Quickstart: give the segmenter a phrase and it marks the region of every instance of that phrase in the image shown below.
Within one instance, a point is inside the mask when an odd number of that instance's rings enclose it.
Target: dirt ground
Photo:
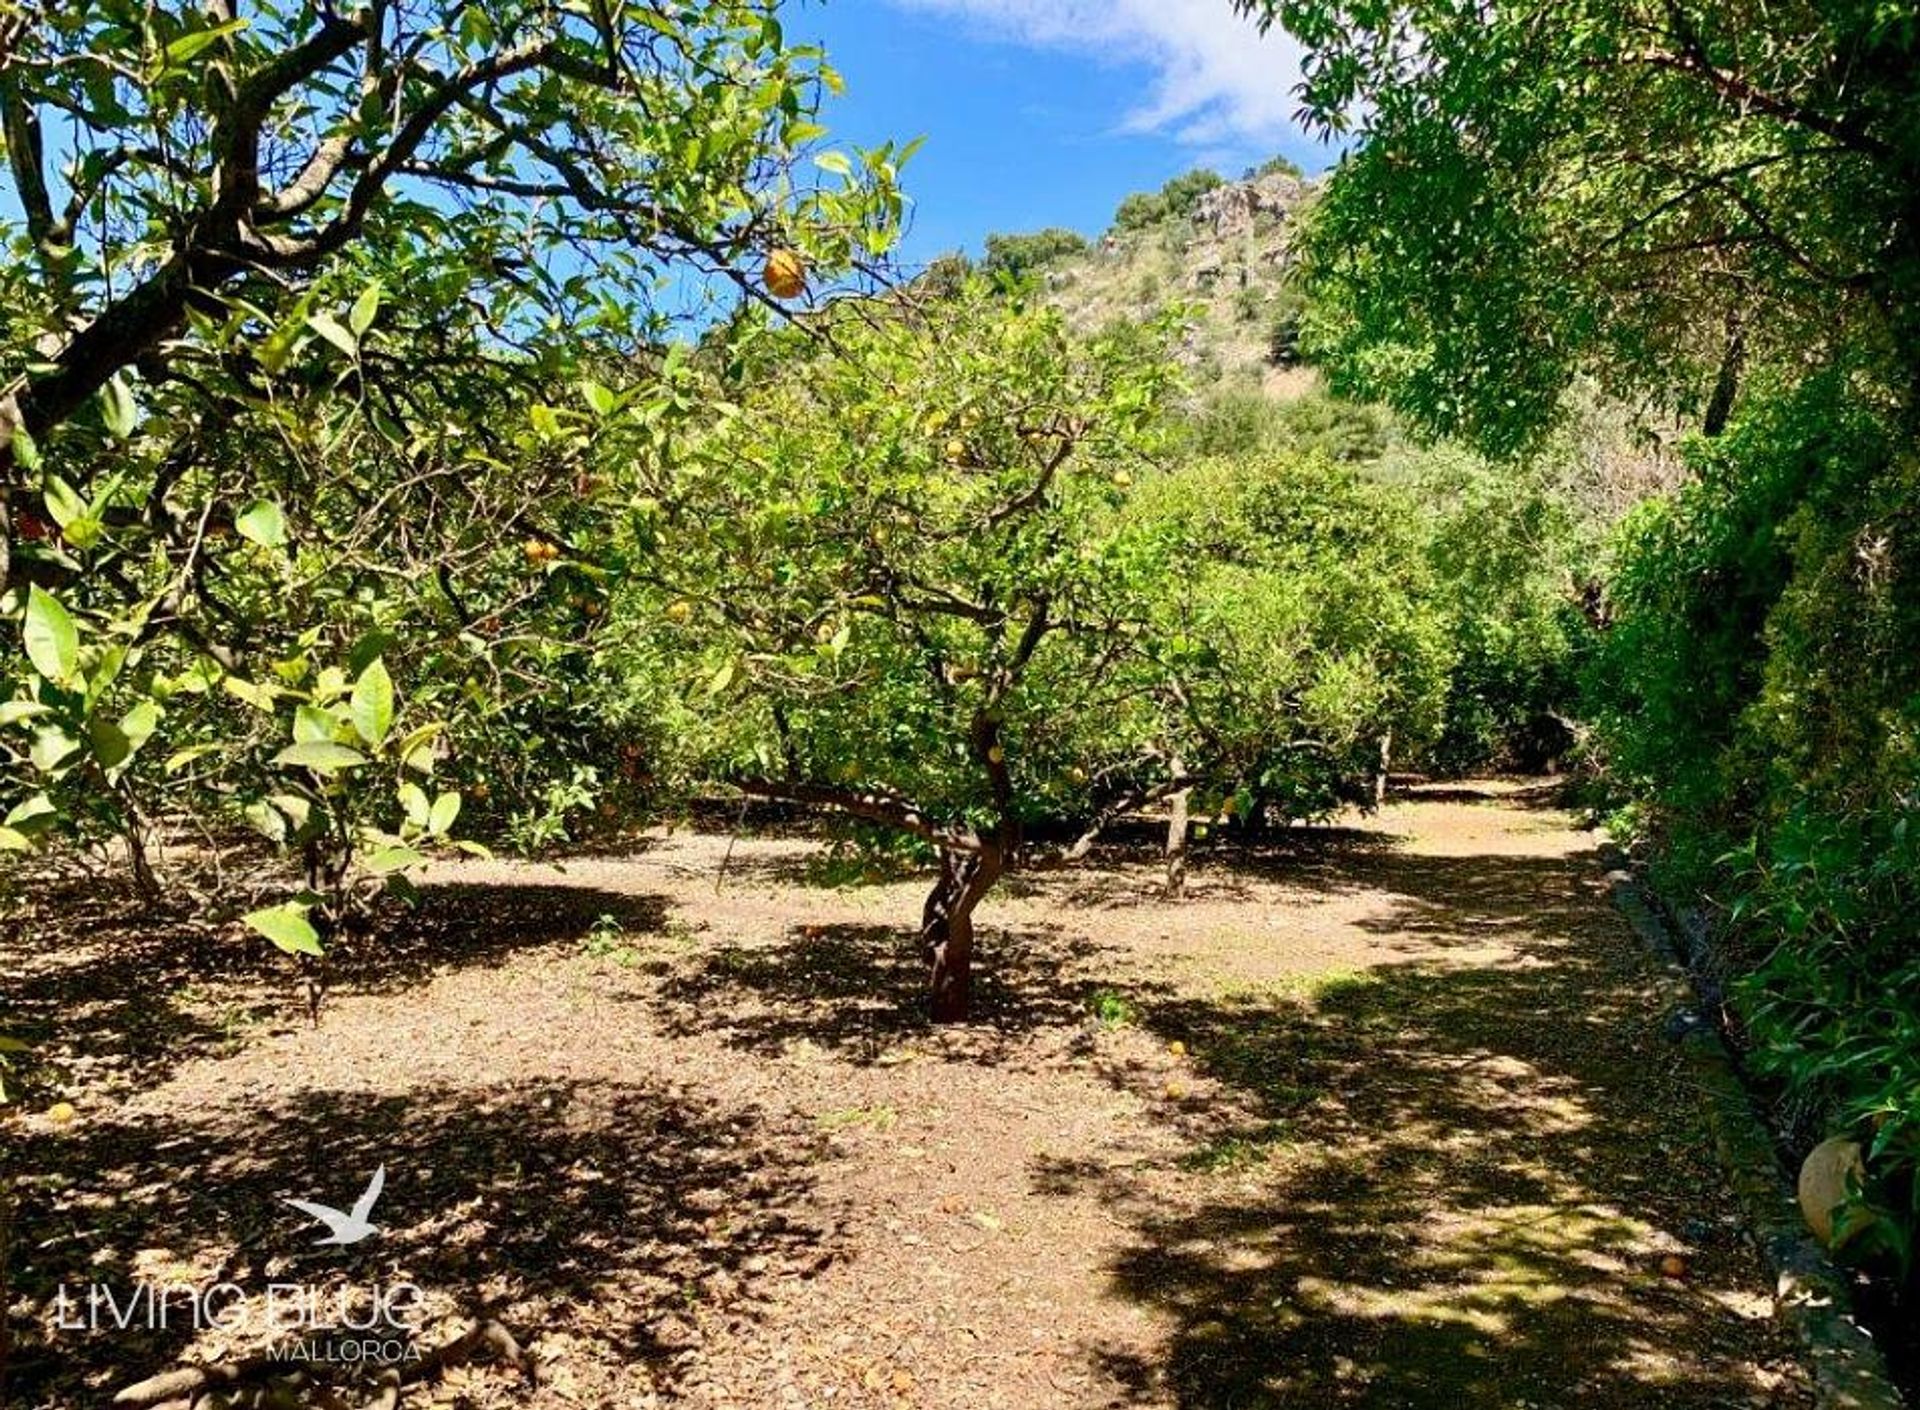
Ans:
[[[1769,1319],[1769,1283],[1725,1193],[1631,934],[1605,902],[1592,838],[1521,783],[1426,789],[1348,826],[1293,830],[1260,850],[1201,850],[1186,900],[1161,900],[1150,855],[1114,848],[1083,870],[1016,876],[983,906],[977,1024],[936,1031],[919,1018],[920,971],[906,938],[922,884],[820,885],[821,847],[803,838],[655,837],[635,854],[540,867],[464,863],[436,874],[426,910],[385,945],[342,960],[317,1028],[243,942],[209,939],[183,920],[64,915],[59,946],[29,917],[0,943],[7,1010],[54,1065],[3,1133],[18,1189],[12,1405],[93,1407],[141,1375],[254,1349],[243,1332],[59,1328],[56,1290],[91,1282],[230,1281],[256,1300],[273,1281],[341,1289],[407,1280],[426,1291],[429,1345],[491,1315],[526,1345],[538,1383],[486,1362],[458,1367],[410,1392],[406,1403],[474,1406],[1315,1407],[1789,1406],[1807,1403],[1805,1380]],[[345,1206],[383,1164],[378,1237],[330,1250],[283,1196]]]

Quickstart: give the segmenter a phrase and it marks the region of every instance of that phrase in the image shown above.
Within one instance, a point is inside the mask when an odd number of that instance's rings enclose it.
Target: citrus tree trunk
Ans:
[[[1170,897],[1177,897],[1183,892],[1188,863],[1191,788],[1181,788],[1170,796],[1170,817],[1166,842],[1166,894]],[[1176,755],[1172,762],[1173,771],[1177,775],[1184,773],[1184,764]]]
[[[1005,851],[999,843],[989,842],[978,852],[943,852],[940,876],[924,907],[921,937],[930,972],[930,1016],[935,1023],[965,1022],[971,1015],[971,966],[973,942],[972,912],[1005,870]]]

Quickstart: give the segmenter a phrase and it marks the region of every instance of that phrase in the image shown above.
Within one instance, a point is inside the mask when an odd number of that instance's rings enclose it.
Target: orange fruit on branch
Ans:
[[[762,273],[763,284],[774,297],[784,300],[797,299],[807,292],[807,269],[803,258],[798,251],[787,248],[777,248],[769,255]]]

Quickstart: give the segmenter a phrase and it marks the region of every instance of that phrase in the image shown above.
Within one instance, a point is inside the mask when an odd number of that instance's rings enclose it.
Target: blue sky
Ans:
[[[1091,235],[1106,227],[1120,198],[1198,165],[1210,165],[1230,176],[1278,151],[1317,171],[1331,156],[1292,124],[1297,58],[1283,37],[1261,37],[1222,0],[826,0],[805,0],[784,17],[790,38],[823,42],[849,89],[823,116],[837,138],[861,145],[925,135],[926,145],[908,167],[904,184],[915,203],[914,227],[900,254],[911,265],[958,246],[978,251],[986,233],[1065,225]]]

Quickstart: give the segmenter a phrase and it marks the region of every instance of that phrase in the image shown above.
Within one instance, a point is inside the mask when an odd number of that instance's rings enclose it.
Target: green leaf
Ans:
[[[409,823],[423,830],[429,826],[431,815],[431,804],[423,789],[411,781],[405,781],[399,786],[398,796],[407,816]]]
[[[708,682],[707,691],[708,696],[717,696],[726,690],[734,681],[737,667],[733,661],[728,661],[717,670]]]
[[[86,727],[89,741],[94,757],[103,768],[110,771],[125,763],[132,753],[132,743],[118,726],[107,720],[95,717],[87,720]]]
[[[309,908],[296,902],[288,902],[280,905],[256,910],[243,917],[244,922],[284,952],[319,957],[322,953],[319,936],[308,918]]]
[[[821,169],[844,178],[850,178],[852,174],[851,164],[846,155],[837,151],[829,151],[815,155],[815,164]]]
[[[378,314],[382,298],[382,286],[376,281],[368,285],[356,299],[349,313],[348,322],[349,329],[356,338],[362,337],[373,324]]]
[[[384,876],[423,864],[427,860],[424,854],[408,846],[391,846],[375,852],[366,859],[364,866],[369,873],[376,876]]]
[[[288,835],[287,820],[281,812],[265,800],[257,800],[244,807],[243,816],[252,827],[271,842],[284,843]]]
[[[313,820],[313,807],[309,800],[296,794],[280,793],[272,795],[268,801],[284,816],[296,832],[304,831]]]
[[[43,678],[60,685],[69,684],[76,670],[78,659],[78,634],[72,618],[58,601],[35,584],[30,587],[23,631],[25,648],[30,662]]]
[[[294,743],[337,742],[338,722],[328,711],[315,706],[303,704],[296,708],[292,726],[292,737]]]
[[[287,542],[287,531],[284,513],[279,505],[266,501],[256,501],[245,508],[234,520],[234,530],[247,540],[266,548],[281,548]]]
[[[330,314],[320,311],[309,315],[306,320],[309,327],[349,357],[357,357],[359,349],[357,337]]]
[[[31,700],[15,699],[0,703],[0,729],[47,713],[48,707],[40,702]]]
[[[135,704],[120,720],[119,729],[129,742],[130,748],[135,751],[142,747],[153,734],[158,724],[160,713],[158,706],[152,700],[142,700]]]
[[[223,750],[226,746],[215,744],[202,744],[181,749],[168,756],[163,766],[164,772],[170,776],[178,773],[189,765],[203,757]]]
[[[81,748],[80,743],[57,726],[50,726],[39,731],[29,751],[29,761],[36,770],[45,773],[55,772],[75,753]]]
[[[242,18],[183,35],[165,46],[162,56],[162,69],[182,69],[200,54],[220,40],[247,27],[249,20]]]
[[[302,767],[325,773],[361,766],[369,762],[365,755],[354,749],[338,744],[313,741],[294,744],[274,755],[273,763],[285,767]]]
[[[88,506],[86,499],[65,480],[56,475],[49,474],[44,479],[42,496],[50,517],[62,529],[87,516]]]
[[[382,660],[376,658],[358,677],[351,696],[351,712],[355,729],[369,746],[377,749],[388,735],[394,718],[395,694],[392,680]]]
[[[40,452],[36,441],[24,427],[14,429],[12,436],[12,447],[16,466],[29,472],[40,466]]]
[[[459,814],[462,800],[461,795],[455,792],[446,792],[441,794],[434,800],[428,824],[428,831],[434,835],[443,835],[448,832]]]
[[[610,416],[617,408],[618,402],[613,392],[603,385],[588,378],[581,383],[583,399],[596,416],[604,418]]]
[[[221,678],[221,688],[237,699],[262,711],[271,712],[275,709],[277,693],[272,687],[247,681],[241,677],[229,675]]]
[[[445,727],[439,722],[433,722],[415,729],[403,739],[394,752],[398,754],[404,767],[424,775],[431,774],[436,762],[435,752],[431,745]]]
[[[37,836],[55,825],[60,817],[58,809],[45,793],[38,793],[16,805],[5,816],[4,825],[28,837]]]
[[[125,439],[131,436],[138,423],[138,408],[123,376],[117,374],[102,387],[99,394],[104,422],[108,431],[118,439]]]
[[[82,551],[87,551],[98,545],[104,535],[104,525],[101,520],[90,515],[83,515],[65,526],[62,531],[62,538],[69,545]]]

